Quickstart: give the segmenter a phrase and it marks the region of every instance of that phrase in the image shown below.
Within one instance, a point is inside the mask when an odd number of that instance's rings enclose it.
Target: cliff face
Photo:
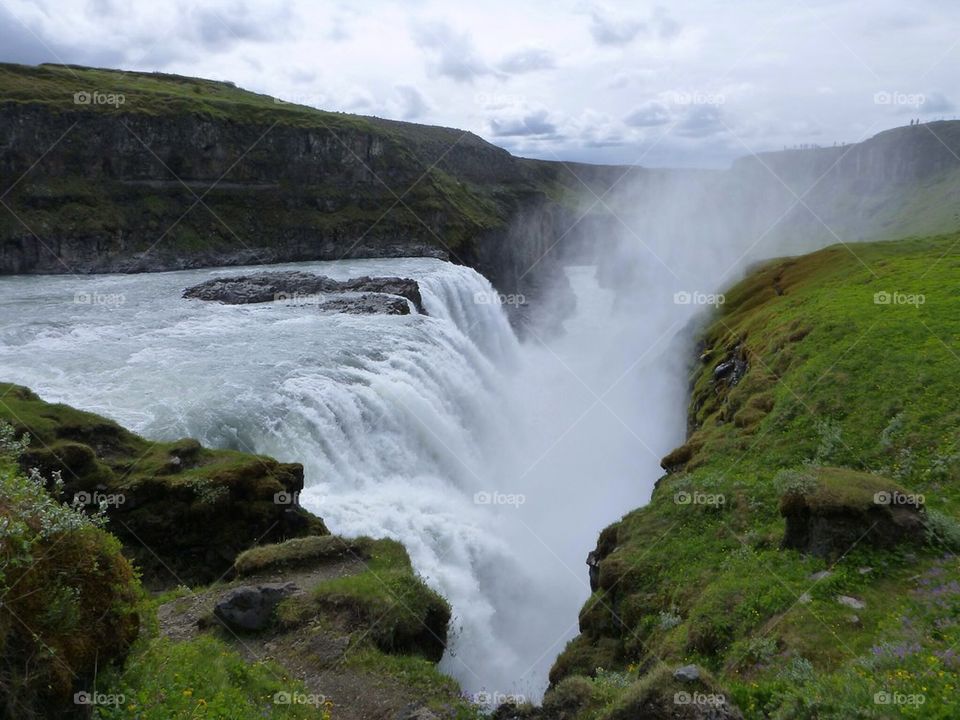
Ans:
[[[505,293],[534,293],[538,277],[554,265],[539,259],[575,221],[571,190],[576,178],[558,164],[521,160],[467,132],[321,111],[280,102],[221,83],[180,77],[56,66],[27,67],[0,64],[0,191],[5,209],[0,215],[0,273],[137,272],[208,266],[359,257],[432,256],[477,266]],[[89,88],[124,96],[123,104],[74,103],[74,93]],[[603,168],[590,170],[594,181],[603,182]]]

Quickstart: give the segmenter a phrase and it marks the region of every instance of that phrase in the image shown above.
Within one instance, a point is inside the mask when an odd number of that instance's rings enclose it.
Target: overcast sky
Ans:
[[[953,0],[715,0],[673,0],[661,3],[572,0],[486,0],[470,3],[429,0],[341,2],[334,0],[215,0],[208,2],[117,0],[0,0],[0,60],[25,63],[62,62],[184,74],[233,81],[242,87],[319,107],[468,129],[518,154],[533,157],[662,166],[725,166],[733,157],[789,145],[856,141],[913,119],[954,118],[960,98],[960,4]]]

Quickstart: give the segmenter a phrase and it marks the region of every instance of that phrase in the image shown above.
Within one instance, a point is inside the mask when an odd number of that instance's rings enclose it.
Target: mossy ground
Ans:
[[[231,570],[233,556],[254,545],[303,535],[327,534],[323,521],[294,505],[278,503],[277,498],[291,497],[302,488],[302,467],[239,451],[206,449],[190,438],[171,442],[153,442],[130,432],[106,418],[61,404],[47,403],[27,388],[0,383],[0,419],[10,423],[18,434],[28,434],[32,440],[20,460],[24,468],[37,467],[47,476],[58,471],[65,480],[61,499],[70,502],[79,497],[117,499],[107,510],[109,529],[124,542],[125,552],[137,563],[150,587],[166,587],[212,581]]]
[[[105,666],[122,659],[137,636],[141,620],[142,591],[132,566],[121,554],[119,542],[100,527],[100,523],[50,497],[44,486],[54,478],[26,475],[16,462],[19,449],[10,426],[0,422],[0,717],[28,720],[41,717],[74,717],[83,709],[73,702],[74,693],[94,690],[97,664]]]
[[[694,373],[691,415],[695,427],[684,449],[669,462],[679,468],[660,482],[649,505],[628,515],[614,527],[616,549],[600,564],[600,588],[581,611],[581,634],[558,659],[553,678],[637,664],[695,662],[712,670],[750,718],[955,717],[958,711],[960,623],[960,569],[954,556],[960,500],[960,260],[955,251],[960,235],[828,248],[804,257],[769,262],[731,290],[703,336],[702,361]],[[834,563],[778,548],[785,529],[776,477],[783,469],[820,472],[822,501],[856,505],[870,502],[878,488],[921,494],[938,530],[926,546],[881,550],[856,542]],[[718,363],[736,356],[747,361],[749,370],[732,388],[713,375]],[[852,610],[836,601],[841,594],[865,601],[865,608]],[[830,568],[830,575],[816,580],[813,573]]]

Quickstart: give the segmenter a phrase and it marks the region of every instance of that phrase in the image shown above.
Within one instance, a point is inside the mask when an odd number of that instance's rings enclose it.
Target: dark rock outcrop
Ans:
[[[217,602],[213,614],[226,625],[235,630],[252,632],[264,629],[272,621],[274,610],[280,601],[296,592],[299,588],[293,582],[269,583],[253,586],[241,586],[230,591]]]
[[[922,543],[925,539],[925,512],[921,496],[909,494],[889,479],[839,468],[820,468],[815,486],[805,492],[787,492],[780,501],[780,512],[787,522],[781,546],[825,558],[837,558],[858,545],[891,548],[903,543]]]
[[[185,290],[183,298],[220,302],[226,304],[247,304],[269,302],[317,305],[321,310],[362,314],[367,313],[408,314],[410,309],[402,298],[411,302],[419,314],[426,314],[418,284],[415,280],[395,277],[374,278],[367,276],[341,281],[324,276],[298,271],[266,272],[251,275],[211,279]]]
[[[304,482],[302,465],[235,451],[206,449],[190,438],[173,442],[151,442],[98,415],[44,401],[25,387],[0,384],[4,402],[0,407],[0,419],[8,421],[18,433],[28,433],[35,441],[21,459],[23,468],[37,468],[47,476],[58,471],[64,479],[64,501],[93,512],[105,507],[109,530],[123,542],[125,554],[140,567],[146,587],[161,588],[210,583],[231,574],[235,558],[245,550],[259,544],[328,533],[322,520],[301,508],[296,500]]]

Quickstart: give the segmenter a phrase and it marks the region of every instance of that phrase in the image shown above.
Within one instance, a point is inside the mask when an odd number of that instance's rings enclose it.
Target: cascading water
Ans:
[[[570,416],[570,377],[552,350],[523,348],[517,341],[489,283],[472,270],[427,258],[288,265],[342,279],[362,275],[399,275],[418,279],[428,316],[361,316],[319,313],[315,307],[274,304],[231,306],[180,299],[182,289],[216,274],[240,274],[239,268],[129,276],[12,277],[0,281],[0,302],[5,318],[0,335],[0,378],[32,387],[44,397],[110,416],[139,433],[162,440],[191,435],[207,445],[254,451],[305,464],[306,486],[300,501],[342,535],[394,536],[406,545],[419,572],[451,601],[455,616],[452,643],[442,665],[470,692],[519,692],[536,698],[543,691],[548,665],[575,629],[576,611],[589,592],[582,560],[600,525],[642,498],[642,492],[617,496],[584,473],[577,488],[549,454]],[[607,510],[599,518],[591,513],[591,498],[602,498]]]

